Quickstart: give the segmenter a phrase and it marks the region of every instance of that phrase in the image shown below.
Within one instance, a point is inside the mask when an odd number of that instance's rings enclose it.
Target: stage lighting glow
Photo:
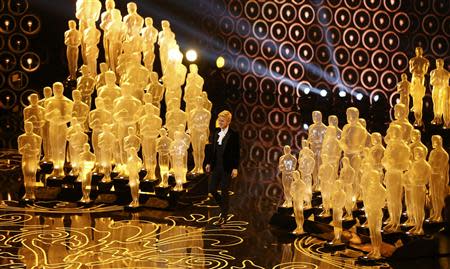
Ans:
[[[341,98],[346,97],[347,94],[346,91],[340,90],[342,91],[339,91],[338,95],[339,93],[339,97],[343,97]]]
[[[168,57],[170,61],[175,61],[179,62],[181,60],[183,56],[178,50],[179,49],[174,48],[172,49],[170,49],[168,53]]]
[[[359,101],[361,101],[363,98],[363,94],[361,93],[357,93],[356,95],[356,99]]]
[[[308,124],[304,123],[303,125],[303,129],[306,130],[310,129],[309,128]]]
[[[373,99],[375,101],[373,102],[378,102],[379,98],[379,95],[375,95]]]
[[[198,56],[196,51],[192,49],[191,49],[187,51],[185,55],[186,55],[186,59],[190,62],[193,62],[197,60]]]
[[[216,59],[216,66],[219,68],[223,68],[225,65],[225,61],[224,57],[220,56]]]
[[[310,93],[311,89],[309,87],[305,87],[307,88],[303,88],[305,89],[303,90],[306,95]]]
[[[320,91],[320,95],[323,97],[326,97],[327,95],[327,91],[323,89]]]

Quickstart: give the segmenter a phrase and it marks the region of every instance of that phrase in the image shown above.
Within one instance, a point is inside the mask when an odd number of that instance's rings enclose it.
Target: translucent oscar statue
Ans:
[[[127,152],[130,148],[134,148],[136,151],[137,153],[140,149],[141,145],[141,140],[139,136],[137,134],[135,127],[130,126],[129,128],[128,126],[128,135],[124,137],[123,141],[124,145],[124,151]],[[128,176],[128,174],[127,165],[126,167],[122,174],[120,175],[124,176]]]
[[[432,91],[433,108],[434,112],[434,118],[431,123],[434,124],[442,124],[442,118],[444,114],[444,107],[447,111],[450,109],[445,107],[449,105],[448,100],[448,88],[450,76],[450,72],[446,71],[444,67],[444,63],[443,59],[436,59],[436,69],[432,70],[430,74],[430,83],[433,88]],[[449,125],[445,125],[446,129],[450,127]],[[447,121],[447,124],[449,124],[450,122]]]
[[[189,132],[192,138],[192,144],[194,159],[195,166],[191,172],[193,174],[204,174],[203,165],[205,155],[205,147],[208,141],[208,135],[209,125],[211,117],[211,113],[202,106],[202,99],[199,95],[194,102],[194,106],[192,110],[189,115]]]
[[[185,176],[183,173],[185,173],[184,167],[185,159],[189,145],[187,145],[183,139],[183,132],[179,131],[175,131],[174,139],[171,143],[170,148],[170,153],[172,161],[173,168],[176,184],[173,190],[176,191],[183,191],[183,180]]]
[[[105,34],[109,28],[110,25],[113,21],[113,16],[112,14],[115,9],[115,1],[113,0],[106,0],[105,3],[105,8],[106,10],[102,13],[101,14],[101,20],[100,27],[103,31]],[[104,35],[103,40],[103,47],[105,51],[105,55],[106,65],[110,66],[109,65],[109,50],[110,46],[109,45],[109,41]]]
[[[344,153],[344,156],[348,157],[353,167],[356,168],[353,164],[353,157],[361,154],[362,150],[366,145],[367,134],[367,130],[361,124],[359,120],[359,111],[356,107],[351,107],[346,109],[347,123],[343,128],[341,138],[339,141],[341,147]]]
[[[105,80],[105,85],[104,85],[99,88],[97,88],[97,96],[103,99],[104,101],[104,105],[105,109],[109,111],[111,114],[113,111],[114,105],[114,101],[121,96],[121,89],[120,87],[116,85],[116,77],[114,72],[112,71],[106,71],[104,76]]]
[[[83,148],[86,143],[88,143],[88,136],[83,130],[80,124],[76,123],[70,132],[68,132],[67,139],[69,147],[70,162],[71,168],[70,175],[74,176],[78,176],[82,168],[83,163],[80,159],[84,148]]]
[[[64,35],[65,39],[64,42],[67,47],[66,51],[66,55],[68,64],[69,76],[69,80],[76,80],[76,73],[78,66],[79,48],[81,44],[82,34],[76,28],[77,26],[75,20],[70,20],[68,23],[69,30],[66,31]]]
[[[157,151],[156,148],[156,140],[159,134],[158,130],[160,130],[162,126],[162,120],[155,112],[154,106],[151,104],[146,104],[144,107],[144,114],[139,120],[139,126],[140,134],[142,138],[142,152],[145,168],[147,173],[144,180],[156,180],[156,175],[155,173],[157,161],[156,156]]]
[[[22,157],[22,170],[24,178],[25,194],[22,199],[26,201],[31,201],[35,200],[35,194],[36,172],[37,172],[40,155],[41,150],[42,138],[38,135],[33,132],[33,125],[30,121],[25,121],[25,133],[18,137],[18,150]]]
[[[97,29],[94,21],[88,21],[88,27],[84,30],[83,35],[83,42],[84,40],[86,51],[85,49],[86,57],[86,61],[87,59],[86,65],[88,66],[89,72],[92,77],[95,77],[97,73],[97,59],[99,54],[98,43],[100,42],[101,32]]]
[[[335,183],[337,174],[335,173],[335,169],[329,160],[328,155],[322,153],[322,163],[319,168],[318,177],[319,179],[322,198],[322,206],[323,212],[322,210],[321,216],[325,217],[330,216],[330,210],[332,207],[332,202],[334,183]]]
[[[43,92],[44,96],[38,103],[40,106],[44,108],[44,120],[45,122],[43,126],[42,138],[43,140],[43,155],[44,155],[42,160],[45,164],[45,162],[50,162],[52,161],[51,154],[52,154],[51,147],[49,129],[50,123],[46,120],[45,115],[45,104],[48,99],[52,97],[53,91],[52,93],[52,88],[47,86],[48,87],[44,87]]]
[[[90,145],[86,143],[86,144],[83,145],[83,152],[82,152],[80,157],[80,161],[82,164],[82,170],[80,174],[79,179],[81,176],[82,188],[82,193],[83,195],[80,201],[80,202],[85,203],[90,203],[91,201],[90,197],[92,176],[92,169],[93,169],[95,165],[96,159],[95,155],[90,151]]]
[[[404,72],[401,76],[401,80],[397,85],[397,93],[399,93],[399,100],[401,104],[405,105],[405,106],[409,111],[410,97],[410,92],[411,84],[408,80],[407,76]]]
[[[97,97],[95,100],[96,109],[92,110],[89,114],[89,126],[92,130],[91,140],[92,142],[93,150],[96,156],[97,156],[97,160],[101,160],[103,158],[100,156],[101,152],[99,144],[99,136],[102,130],[103,124],[113,124],[113,119],[111,113],[105,109],[105,104],[103,98]]]
[[[343,228],[342,229],[343,210],[346,200],[346,194],[344,190],[344,183],[340,180],[335,180],[335,186],[332,191],[332,206],[333,210],[332,221],[334,233],[334,238],[332,242],[333,244],[337,244],[342,243],[341,239]]]
[[[372,167],[376,170],[380,172],[382,176],[381,182],[383,183],[384,182],[383,171],[383,167],[381,162],[384,155],[385,149],[385,148],[382,143],[382,137],[380,133],[376,132],[375,132],[371,134],[371,146],[369,151],[371,166]]]
[[[64,165],[66,153],[66,143],[67,123],[71,120],[72,116],[73,102],[63,95],[63,84],[59,82],[55,82],[53,85],[53,90],[54,96],[48,99],[45,104],[45,119],[50,122],[49,130],[49,134],[52,152],[53,169],[52,176],[57,177],[64,177]]]
[[[158,73],[154,72],[150,72],[150,81],[146,88],[146,92],[152,94],[153,99],[152,104],[159,108],[160,108],[161,101],[163,100],[165,90],[164,86],[160,83],[158,77]]]
[[[76,17],[79,21],[79,29],[80,33],[84,33],[85,29],[89,27],[89,22],[95,23],[99,19],[102,6],[100,0],[76,0]],[[81,48],[83,63],[87,65],[86,48],[86,44],[84,38],[84,34],[83,36]]]
[[[104,175],[101,181],[106,183],[111,181],[112,166],[114,159],[114,148],[112,145],[116,144],[116,138],[112,130],[112,124],[103,123],[101,132],[98,136],[98,144],[100,152],[98,161],[99,167],[99,171]]]
[[[411,207],[414,212],[413,215],[415,220],[414,227],[408,233],[419,235],[424,235],[423,227],[423,223],[425,218],[425,202],[426,186],[429,182],[431,177],[432,170],[430,164],[426,160],[426,155],[424,149],[420,147],[416,147],[414,150],[414,160],[411,165],[410,179],[412,187],[411,194],[411,205],[407,205],[407,207]]]
[[[313,111],[312,116],[313,124],[310,125],[308,131],[308,139],[309,145],[311,149],[314,153],[315,163],[315,169],[313,173],[313,191],[318,191],[320,188],[320,180],[317,175],[318,175],[318,169],[321,163],[321,151],[323,139],[325,135],[326,129],[326,125],[322,121],[322,115],[320,111]]]
[[[341,137],[342,131],[339,127],[338,125],[339,121],[337,116],[335,115],[330,115],[328,118],[328,126],[332,126],[336,128],[336,135],[337,139],[340,139]]]
[[[386,149],[382,161],[383,166],[386,170],[385,177],[385,181],[387,193],[387,204],[390,218],[388,224],[384,229],[387,231],[396,231],[399,229],[400,221],[400,217],[402,209],[402,185],[401,185],[403,174],[410,166],[410,149],[406,143],[401,139],[402,131],[399,125],[390,125],[389,132],[390,139],[388,140]]]
[[[132,200],[132,202],[128,206],[134,208],[139,206],[139,173],[141,170],[143,166],[142,164],[142,160],[139,158],[137,153],[137,149],[133,147],[131,147],[127,149],[128,153],[128,158],[126,163],[129,179],[129,184],[131,192]]]
[[[33,93],[28,96],[28,100],[30,104],[26,107],[24,108],[23,112],[23,116],[24,122],[28,121],[32,123],[33,123],[33,132],[38,135],[42,138],[43,136],[44,131],[43,129],[46,122],[45,119],[45,109],[41,106],[38,104],[39,98],[37,94]]]
[[[143,61],[146,68],[151,72],[153,71],[153,65],[155,58],[155,52],[154,50],[155,46],[154,46],[157,40],[158,36],[158,31],[153,25],[153,19],[150,17],[146,17],[144,21],[145,21],[145,27],[142,29],[141,34],[143,38]]]
[[[81,93],[82,97],[82,101],[87,104],[90,109],[91,106],[91,96],[94,90],[95,82],[95,81],[94,77],[90,74],[89,67],[86,65],[82,65],[80,68],[81,76],[77,78],[77,88]]]
[[[278,168],[281,173],[282,177],[283,190],[284,196],[284,201],[281,207],[292,207],[291,185],[293,178],[293,173],[296,169],[297,165],[297,160],[295,156],[291,153],[291,149],[289,145],[285,145],[283,149],[284,154],[279,158],[279,164]]]
[[[293,179],[290,190],[293,202],[294,213],[296,224],[296,229],[292,233],[296,235],[301,235],[305,233],[303,228],[304,220],[304,216],[303,212],[304,206],[305,201],[309,200],[308,188],[304,181],[301,178],[299,170],[292,173]]]
[[[106,41],[108,47],[105,51],[108,55],[108,64],[111,70],[115,72],[117,68],[118,62],[118,57],[122,50],[122,42],[124,39],[127,31],[126,27],[122,21],[122,17],[120,11],[114,8],[111,12],[112,20],[107,26],[106,30],[104,33],[104,38]]]
[[[382,238],[381,231],[382,225],[383,213],[382,209],[384,208],[386,199],[386,190],[381,183],[381,176],[380,172],[372,168],[367,174],[367,178],[366,182],[368,183],[367,190],[365,194],[364,204],[369,230],[372,248],[372,249],[367,256],[373,259],[377,259],[381,258],[381,248]]]
[[[423,98],[425,94],[425,76],[428,70],[429,66],[429,62],[423,55],[423,49],[420,47],[415,47],[415,57],[411,58],[409,62],[409,71],[411,72],[412,76],[411,86],[410,93],[413,99],[413,105],[412,109],[414,113],[415,119],[414,125],[418,126],[422,126],[422,116],[423,102]]]
[[[345,217],[346,220],[352,220],[353,218],[352,212],[356,202],[356,198],[354,188],[356,174],[355,170],[351,167],[349,158],[345,156],[342,160],[342,166],[339,177],[343,184],[343,188],[345,193],[345,203],[344,205],[346,214]]]
[[[311,200],[312,202],[312,175],[315,165],[314,153],[312,151],[308,152],[307,150],[310,150],[307,145],[307,140],[302,140],[302,149],[299,154],[298,163],[298,170],[300,174],[302,180],[305,184],[306,188],[305,193],[305,208],[312,208]]]
[[[165,128],[161,128],[159,132],[160,136],[156,141],[156,147],[158,155],[158,160],[160,171],[161,178],[161,182],[159,185],[159,187],[165,188],[169,186],[168,183],[169,170],[170,154],[170,147],[172,140],[172,139],[167,136],[167,132]]]
[[[429,188],[430,188],[431,203],[432,207],[429,220],[433,222],[442,222],[442,210],[444,206],[444,202],[445,198],[448,193],[449,173],[449,156],[443,147],[442,141],[442,137],[438,135],[433,135],[431,141],[432,139],[432,144],[433,150],[431,150],[428,161],[431,166],[432,171]]]
[[[88,118],[90,110],[90,108],[87,104],[82,101],[82,96],[80,91],[78,90],[74,90],[73,92],[72,90],[73,107],[72,114],[72,118],[76,118],[78,123],[80,124],[84,131],[88,131]]]

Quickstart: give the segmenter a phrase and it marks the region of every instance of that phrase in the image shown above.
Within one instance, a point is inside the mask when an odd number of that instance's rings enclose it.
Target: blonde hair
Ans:
[[[226,119],[230,122],[231,122],[232,116],[231,112],[228,111],[228,110],[224,110],[218,114],[218,118],[220,117],[224,117]]]

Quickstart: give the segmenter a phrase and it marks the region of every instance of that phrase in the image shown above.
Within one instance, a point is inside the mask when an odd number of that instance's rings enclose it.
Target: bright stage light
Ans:
[[[327,91],[323,89],[320,91],[320,95],[323,97],[326,97],[327,95]]]
[[[356,99],[359,101],[361,101],[363,98],[363,94],[361,93],[357,93],[356,95]]]
[[[225,60],[224,57],[220,56],[216,59],[216,66],[219,68],[223,68],[225,64]]]
[[[311,89],[309,87],[305,87],[307,88],[303,88],[305,89],[303,90],[306,95],[308,95],[310,93]]]
[[[347,95],[346,91],[342,90],[340,91],[339,92],[339,97],[343,97],[342,98],[346,96]]]
[[[169,61],[175,61],[177,62],[181,61],[183,56],[182,53],[179,52],[178,49],[174,48],[169,50],[168,55]]]
[[[303,129],[306,130],[310,129],[309,128],[308,124],[304,123],[303,125]]]
[[[187,51],[185,55],[186,55],[186,57],[187,61],[192,62],[196,61],[198,56],[196,51],[192,49],[191,49]]]
[[[378,102],[379,98],[379,95],[375,95],[373,99],[375,101],[373,102]]]

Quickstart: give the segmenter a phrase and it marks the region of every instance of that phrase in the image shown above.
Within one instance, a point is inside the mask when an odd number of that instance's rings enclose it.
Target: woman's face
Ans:
[[[226,117],[219,116],[221,117],[218,118],[218,122],[219,128],[224,129],[228,127],[229,123],[230,123]]]

